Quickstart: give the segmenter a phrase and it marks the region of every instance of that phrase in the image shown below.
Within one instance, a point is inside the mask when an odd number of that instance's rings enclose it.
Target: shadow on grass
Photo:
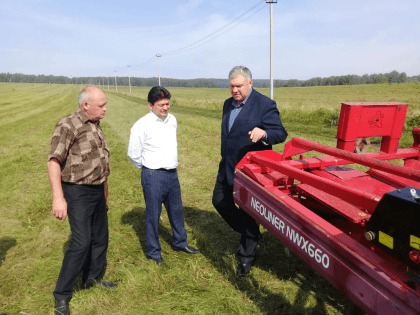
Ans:
[[[17,244],[16,239],[8,237],[0,239],[0,266],[1,266],[5,259],[8,250],[13,247]]]
[[[326,308],[327,304],[342,312],[348,299],[337,290],[299,258],[292,253],[287,255],[285,246],[268,232],[264,232],[257,248],[257,257],[254,267],[265,271],[274,276],[287,286],[288,280],[300,287],[297,294],[292,290],[275,288],[260,285],[252,273],[246,277],[236,276],[236,265],[234,270],[228,260],[223,258],[234,253],[239,241],[239,234],[233,231],[216,212],[206,211],[191,207],[185,207],[185,221],[197,236],[197,244],[202,254],[218,269],[220,273],[225,274],[229,282],[247,295],[262,312],[268,314],[329,314]],[[308,308],[307,304],[311,296],[316,302],[315,306]]]
[[[121,224],[127,224],[132,225],[133,229],[138,237],[143,253],[147,258],[146,239],[145,228],[146,212],[146,208],[133,208],[131,211],[124,213],[121,219]],[[159,221],[159,237],[163,239],[167,243],[170,245],[172,244],[172,231],[164,226]]]
[[[124,213],[121,218],[121,223],[123,224],[127,224],[131,225],[135,233],[139,240],[140,245],[145,256],[147,257],[145,227],[146,209],[144,208],[134,208],[130,211]]]
[[[236,265],[232,266],[232,258],[239,241],[239,234],[233,231],[217,213],[190,207],[184,207],[185,222],[192,230],[197,242],[198,249],[233,286],[244,292],[262,312],[268,314],[328,314],[326,307],[327,303],[342,313],[349,300],[299,258],[292,253],[290,255],[286,254],[286,247],[272,235],[268,231],[264,232],[257,248],[257,259],[254,266],[271,274],[287,286],[290,281],[299,288],[297,293],[291,288],[278,289],[260,285],[253,275],[242,277],[236,275]],[[147,256],[145,230],[145,222],[146,212],[145,208],[135,208],[123,214],[120,223],[131,225],[137,236],[145,257]],[[159,223],[159,235],[168,245],[172,243],[171,229]],[[307,307],[310,298],[315,300],[315,306]]]

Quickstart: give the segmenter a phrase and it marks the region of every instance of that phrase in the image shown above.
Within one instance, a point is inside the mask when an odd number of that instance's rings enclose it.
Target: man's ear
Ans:
[[[87,110],[88,102],[83,102],[81,106],[82,111],[86,112]]]
[[[153,104],[149,102],[148,101],[149,108],[152,109],[153,108]]]

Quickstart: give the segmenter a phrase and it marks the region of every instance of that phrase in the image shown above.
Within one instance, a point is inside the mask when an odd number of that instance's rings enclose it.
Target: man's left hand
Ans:
[[[257,127],[256,127],[251,131],[249,131],[250,139],[255,143],[266,137],[266,135],[265,131]]]

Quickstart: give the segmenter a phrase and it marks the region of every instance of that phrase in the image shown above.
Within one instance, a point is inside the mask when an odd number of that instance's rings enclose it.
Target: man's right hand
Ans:
[[[67,203],[65,199],[63,198],[58,198],[53,200],[52,210],[52,214],[58,219],[62,220],[66,220],[67,214]]]
[[[47,163],[48,172],[53,194],[52,214],[58,219],[65,220],[67,216],[67,203],[64,197],[62,188],[61,179],[61,172],[60,163],[56,158],[51,158]]]

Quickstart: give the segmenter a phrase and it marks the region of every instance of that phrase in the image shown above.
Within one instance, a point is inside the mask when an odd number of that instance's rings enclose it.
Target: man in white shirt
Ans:
[[[161,247],[159,242],[158,225],[163,203],[167,211],[173,234],[172,248],[177,251],[183,251],[190,254],[196,254],[200,251],[187,245],[187,235],[184,224],[184,214],[181,197],[181,193],[177,170],[178,163],[177,140],[177,122],[175,117],[169,112],[171,93],[163,87],[155,86],[150,91],[148,95],[148,104],[151,111],[136,122],[131,129],[128,151],[128,156],[131,162],[136,168],[141,169],[141,182],[146,205],[146,246],[148,258],[155,260],[158,265],[166,265],[161,255]]]

